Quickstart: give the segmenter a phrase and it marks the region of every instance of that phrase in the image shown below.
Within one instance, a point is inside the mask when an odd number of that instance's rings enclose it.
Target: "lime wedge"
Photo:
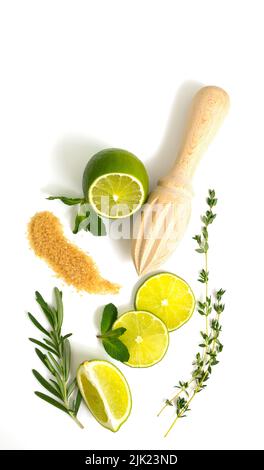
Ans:
[[[120,316],[113,325],[113,329],[123,327],[127,329],[120,339],[127,346],[130,356],[129,360],[126,364],[132,367],[149,367],[155,364],[161,360],[165,354],[167,350],[169,342],[169,337],[167,327],[161,320],[151,313],[144,311],[129,311]]]
[[[77,374],[77,380],[80,391],[85,402],[90,411],[101,425],[114,432],[118,431],[120,427],[127,419],[130,413],[132,405],[132,401],[129,386],[125,378],[118,368],[106,361],[97,360],[86,361],[80,365]]]
[[[171,273],[164,272],[150,277],[140,286],[136,294],[135,303],[136,309],[149,311],[158,316],[166,325],[169,331],[177,329],[189,320],[195,308],[195,297],[189,285],[181,278]]]
[[[85,198],[91,205],[96,213],[104,217],[117,219],[130,216],[140,208],[147,198],[149,185],[148,175],[142,162],[134,154],[122,149],[111,148],[102,150],[93,156],[89,161],[85,169],[83,176],[83,190]]]

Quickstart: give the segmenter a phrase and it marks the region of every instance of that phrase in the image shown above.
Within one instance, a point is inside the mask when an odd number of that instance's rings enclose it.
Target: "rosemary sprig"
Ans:
[[[206,200],[208,207],[205,213],[201,218],[203,224],[200,234],[193,237],[197,244],[196,252],[202,254],[204,258],[204,266],[199,273],[198,281],[204,285],[204,298],[197,302],[198,313],[205,317],[205,330],[200,332],[202,340],[199,345],[200,349],[197,353],[193,364],[194,368],[191,377],[188,381],[180,381],[176,387],[178,390],[171,399],[167,399],[164,404],[158,415],[168,406],[174,406],[176,415],[171,425],[165,434],[166,437],[179,419],[185,417],[190,410],[189,406],[196,395],[206,387],[206,383],[212,373],[212,369],[218,362],[218,354],[222,351],[223,346],[219,339],[221,331],[220,317],[225,307],[222,302],[222,298],[225,292],[222,288],[215,293],[209,293],[209,281],[208,258],[209,244],[208,229],[215,219],[216,215],[213,210],[217,203],[214,190],[209,190],[208,196]]]
[[[84,427],[77,418],[78,413],[82,398],[77,386],[76,379],[70,379],[71,353],[71,349],[69,339],[71,333],[63,336],[61,332],[63,321],[63,313],[62,292],[55,288],[54,291],[56,304],[56,308],[49,306],[42,297],[39,292],[36,292],[36,300],[42,310],[50,326],[49,330],[43,327],[31,313],[28,313],[29,318],[36,328],[44,334],[43,342],[33,338],[29,338],[29,340],[40,347],[35,349],[37,355],[52,377],[48,380],[43,377],[37,370],[33,369],[33,374],[38,381],[49,393],[53,395],[57,399],[38,391],[34,392],[38,397],[66,413],[82,428]]]

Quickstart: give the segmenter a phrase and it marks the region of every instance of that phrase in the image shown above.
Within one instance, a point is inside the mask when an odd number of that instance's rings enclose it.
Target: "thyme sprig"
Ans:
[[[33,338],[28,339],[42,349],[35,348],[35,352],[42,363],[45,366],[52,378],[48,380],[41,375],[37,370],[33,369],[33,374],[39,383],[51,394],[57,399],[38,391],[34,392],[38,397],[66,413],[82,428],[84,427],[77,418],[78,413],[82,398],[77,386],[76,379],[70,377],[71,357],[71,349],[69,339],[71,333],[67,334],[63,336],[61,332],[63,321],[63,313],[62,292],[55,288],[54,292],[56,303],[56,308],[48,305],[39,292],[36,292],[36,300],[45,316],[50,326],[49,330],[43,327],[35,317],[31,313],[27,313],[29,318],[36,328],[44,334],[43,342]]]
[[[204,266],[199,273],[198,281],[204,285],[204,294],[203,299],[197,302],[197,309],[199,314],[205,317],[205,329],[200,332],[201,340],[199,345],[200,349],[195,356],[191,378],[187,381],[181,381],[176,385],[177,393],[170,399],[165,400],[164,404],[158,415],[168,406],[174,406],[176,415],[165,435],[166,437],[179,419],[185,417],[190,410],[189,406],[196,395],[206,387],[206,383],[210,377],[213,367],[219,363],[218,354],[222,351],[223,346],[219,339],[221,329],[220,318],[225,306],[222,302],[222,298],[225,292],[222,288],[214,293],[209,292],[209,277],[208,262],[209,240],[209,227],[215,219],[216,215],[213,210],[217,203],[214,190],[209,190],[207,199],[206,200],[208,207],[205,213],[201,218],[203,224],[201,229],[201,233],[193,237],[197,244],[196,252],[203,255],[204,259]]]

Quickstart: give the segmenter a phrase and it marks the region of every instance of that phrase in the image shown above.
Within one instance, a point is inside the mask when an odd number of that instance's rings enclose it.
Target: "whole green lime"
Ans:
[[[96,153],[89,161],[85,169],[83,176],[83,190],[85,198],[99,215],[110,218],[120,218],[129,216],[136,212],[143,204],[147,198],[149,187],[149,180],[147,172],[142,162],[134,155],[126,150],[115,148],[109,148]]]

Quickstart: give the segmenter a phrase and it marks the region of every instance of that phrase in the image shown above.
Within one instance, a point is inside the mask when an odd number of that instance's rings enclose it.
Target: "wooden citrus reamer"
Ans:
[[[144,209],[135,222],[132,246],[132,257],[138,274],[144,274],[159,267],[171,254],[182,237],[185,231],[190,218],[192,193],[191,183],[197,164],[220,126],[229,108],[229,96],[223,89],[213,86],[208,86],[200,89],[194,98],[192,110],[184,141],[175,163],[170,173],[166,176],[159,180],[157,187],[150,195]]]

